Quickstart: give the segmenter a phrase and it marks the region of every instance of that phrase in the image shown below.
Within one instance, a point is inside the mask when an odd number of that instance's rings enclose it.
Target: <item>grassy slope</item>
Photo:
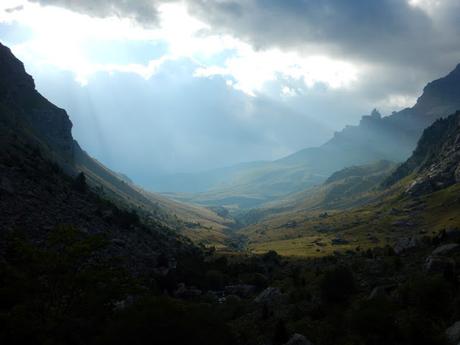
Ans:
[[[113,172],[95,160],[92,160],[91,165],[87,164],[82,164],[78,166],[90,179],[96,186],[102,186],[103,193],[110,198],[127,202],[138,212],[146,214],[161,220],[164,224],[174,228],[197,243],[211,244],[221,247],[225,246],[229,238],[227,231],[233,224],[231,220],[221,217],[214,212],[204,207],[178,202],[154,193],[148,192],[133,184],[127,181],[123,181]]]
[[[241,233],[248,237],[248,249],[257,253],[265,252],[272,249],[283,255],[292,256],[321,256],[330,254],[336,250],[355,250],[358,246],[361,250],[371,247],[394,244],[399,238],[425,234],[433,234],[447,228],[460,227],[460,218],[458,214],[460,185],[458,184],[424,197],[414,199],[401,194],[405,185],[404,181],[385,195],[381,195],[381,200],[368,205],[344,211],[327,210],[328,216],[322,218],[321,213],[325,211],[297,211],[276,217],[240,230]],[[350,242],[344,245],[332,245],[331,240],[338,237]]]

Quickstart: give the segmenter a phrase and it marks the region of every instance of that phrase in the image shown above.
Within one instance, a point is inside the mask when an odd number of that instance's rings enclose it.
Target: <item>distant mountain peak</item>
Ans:
[[[371,113],[370,115],[371,117],[380,119],[382,116],[380,112],[375,108],[374,108]]]

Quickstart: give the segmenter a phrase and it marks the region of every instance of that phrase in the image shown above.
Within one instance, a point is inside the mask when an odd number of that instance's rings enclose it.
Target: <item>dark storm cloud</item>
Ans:
[[[63,7],[78,12],[97,17],[102,17],[115,16],[132,18],[144,25],[153,25],[157,23],[158,15],[157,8],[160,3],[164,2],[168,2],[168,0],[136,0],[132,1],[126,0],[28,0],[32,2],[37,2],[44,6],[49,5]]]
[[[458,30],[460,26],[460,2],[456,0],[446,0],[439,2],[430,15],[420,7],[411,5],[405,0],[294,0],[285,1],[277,0],[224,0],[220,1],[197,0],[189,2],[189,11],[212,24],[214,28],[248,40],[256,47],[263,48],[276,46],[286,49],[303,50],[307,53],[322,53],[359,62],[405,65],[417,64],[421,68],[432,66],[440,66],[450,62],[453,58],[460,59],[460,46],[458,42]]]

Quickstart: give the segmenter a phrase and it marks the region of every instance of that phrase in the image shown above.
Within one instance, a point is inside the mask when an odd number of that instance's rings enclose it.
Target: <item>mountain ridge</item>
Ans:
[[[188,194],[182,194],[183,190],[176,189],[166,195],[181,200],[206,205],[220,205],[227,200],[233,201],[228,207],[247,208],[247,197],[253,200],[248,208],[257,207],[271,200],[320,184],[332,173],[349,166],[367,164],[378,160],[403,161],[407,159],[415,148],[418,140],[424,129],[439,118],[451,114],[460,108],[460,63],[447,75],[427,84],[414,106],[383,117],[375,109],[371,114],[363,116],[357,126],[346,126],[343,130],[336,132],[332,138],[321,146],[308,148],[271,162],[259,162],[254,166],[247,162],[244,166],[236,166],[198,174],[181,174],[178,178],[164,179],[152,182],[152,186],[160,188],[162,183],[169,186],[179,186],[186,185],[200,188],[187,190]],[[163,189],[158,189],[163,192],[168,192]]]

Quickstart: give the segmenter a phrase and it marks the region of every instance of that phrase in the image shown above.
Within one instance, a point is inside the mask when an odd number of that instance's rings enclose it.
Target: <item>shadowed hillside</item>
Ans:
[[[232,224],[232,220],[223,218],[212,211],[201,207],[182,204],[143,190],[133,184],[124,177],[112,171],[88,155],[73,138],[71,132],[72,124],[66,112],[48,101],[36,91],[33,79],[25,72],[23,64],[15,58],[7,47],[0,45],[0,104],[2,115],[0,120],[3,126],[2,133],[27,137],[30,145],[39,147],[45,156],[63,169],[65,173],[73,177],[83,171],[89,183],[100,195],[150,218],[154,221],[188,235],[198,241],[210,241],[223,245],[227,240],[228,236],[225,232]]]

